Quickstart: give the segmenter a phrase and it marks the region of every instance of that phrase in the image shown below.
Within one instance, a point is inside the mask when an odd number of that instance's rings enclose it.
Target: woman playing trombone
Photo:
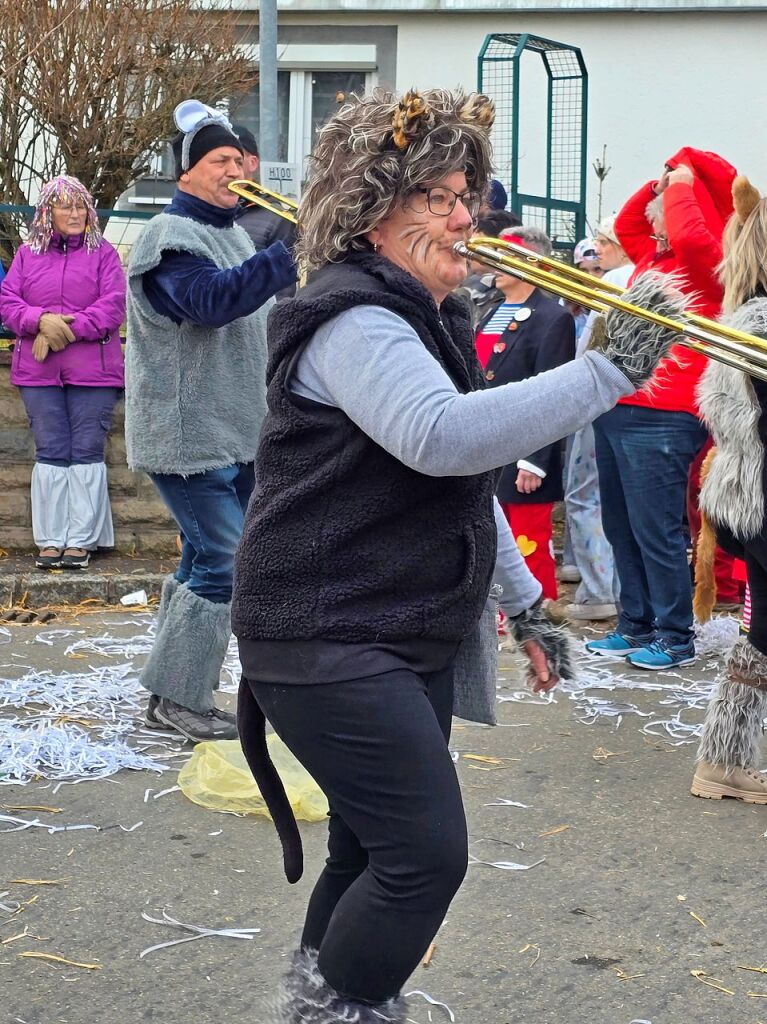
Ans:
[[[232,616],[243,668],[238,722],[243,746],[281,833],[287,876],[294,881],[302,872],[298,833],[263,744],[264,715],[324,790],[330,803],[329,856],[310,901],[301,943],[286,982],[281,1022],[405,1022],[404,984],[438,930],[467,867],[467,832],[460,791],[448,748],[456,652],[481,617],[494,571],[497,533],[509,530],[494,498],[497,469],[585,424],[646,381],[662,351],[652,345],[638,357],[615,346],[520,383],[484,391],[467,306],[451,294],[468,272],[454,246],[469,239],[490,172],[493,107],[487,97],[435,90],[402,97],[379,93],[347,102],[320,130],[309,183],[299,210],[299,258],[310,273],[307,285],[272,312],[269,325],[268,410],[257,455],[256,485],[238,557]],[[556,672],[543,667],[537,685],[550,686]]]

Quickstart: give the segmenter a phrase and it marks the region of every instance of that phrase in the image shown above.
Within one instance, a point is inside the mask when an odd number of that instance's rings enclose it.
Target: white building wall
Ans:
[[[396,87],[476,87],[477,56],[487,33],[525,31],[581,47],[589,73],[588,210],[590,219],[596,214],[597,179],[590,167],[607,143],[607,162],[612,168],[605,182],[603,213],[612,212],[644,180],[658,175],[665,159],[684,144],[717,151],[749,175],[767,192],[767,138],[759,116],[767,90],[767,13],[742,12],[636,13],[475,13],[467,14],[382,12],[358,14],[314,13],[280,10],[280,25],[397,25]],[[541,102],[541,92],[533,83],[522,94],[524,134],[534,133],[537,114],[533,101]],[[519,187],[531,190],[539,167],[541,139],[530,139],[527,176],[523,170]]]

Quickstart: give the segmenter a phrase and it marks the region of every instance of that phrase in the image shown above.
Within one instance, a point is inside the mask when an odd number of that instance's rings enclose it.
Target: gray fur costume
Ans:
[[[179,584],[171,577],[164,584],[155,642],[140,675],[140,684],[158,697],[166,697],[182,706],[203,714],[213,707],[213,691],[219,687],[221,668],[231,633],[231,603],[215,603],[198,596],[185,585]]]
[[[700,381],[698,392],[701,413],[716,443],[716,452],[700,494],[700,508],[716,526],[726,527],[743,544],[763,533],[765,523],[765,498],[763,488],[764,446],[758,430],[762,409],[749,377],[741,371],[711,360]],[[722,766],[729,771],[737,768],[758,769],[763,722],[767,711],[767,657],[744,637],[739,639],[728,657],[724,675],[707,710],[697,761]],[[767,299],[757,298],[745,303],[723,321],[732,327],[762,337],[767,337]]]
[[[125,434],[128,466],[151,473],[190,475],[254,460],[258,437],[266,411],[266,316],[274,301],[270,299],[252,314],[218,327],[198,326],[185,320],[178,324],[155,311],[144,293],[141,276],[159,264],[164,249],[181,250],[212,260],[221,270],[235,267],[253,255],[253,246],[246,232],[236,225],[222,229],[176,215],[160,214],[148,223],[132,248],[128,266]]]
[[[700,507],[712,522],[729,527],[735,535],[744,540],[756,536],[763,529],[765,504],[762,482],[764,459],[764,448],[757,429],[761,408],[749,378],[744,372],[711,360],[702,377],[697,390],[701,414],[718,448],[700,493]],[[722,321],[732,327],[767,338],[767,299],[754,299],[746,303]]]
[[[740,637],[727,659],[724,676],[718,683],[716,691],[707,711],[696,761],[723,766],[730,771],[735,768],[758,769],[760,761],[763,721],[767,712],[767,657],[756,649],[745,637]]]
[[[255,312],[218,327],[196,325],[185,320],[178,324],[155,311],[145,294],[141,277],[160,263],[164,250],[181,250],[213,261],[221,270],[238,266],[254,254],[247,233],[238,226],[218,227],[171,214],[159,214],[144,228],[131,251],[128,269],[129,291],[127,305],[129,343],[126,354],[126,447],[129,466],[151,473],[187,476],[254,460],[258,437],[265,413],[266,318],[272,299]],[[139,678],[148,691],[204,715],[211,709],[231,631],[231,604],[210,602],[172,579],[164,584],[155,642]]]

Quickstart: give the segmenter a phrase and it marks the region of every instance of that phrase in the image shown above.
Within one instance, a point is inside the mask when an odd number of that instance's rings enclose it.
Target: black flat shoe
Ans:
[[[61,565],[63,553],[63,549],[58,549],[49,547],[41,550],[35,560],[36,567],[47,569],[57,568]]]
[[[66,569],[75,569],[84,568],[89,565],[91,555],[90,552],[84,549],[72,548],[67,548],[64,552],[60,560],[60,567]]]

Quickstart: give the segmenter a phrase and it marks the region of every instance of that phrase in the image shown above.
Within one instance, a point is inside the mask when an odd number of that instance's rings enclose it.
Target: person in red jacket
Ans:
[[[623,655],[634,667],[663,670],[695,660],[691,584],[683,524],[689,468],[708,437],[699,420],[695,391],[707,359],[677,344],[659,365],[649,385],[594,422],[604,530],[613,548],[621,590],[621,611],[615,633],[585,645],[592,654]],[[683,290],[691,294],[690,307],[708,317],[718,314],[723,293],[715,271],[722,257],[722,233],[732,210],[731,188],[736,169],[718,155],[685,147],[667,161],[660,179],[646,183],[626,203],[614,223],[619,241],[636,268],[632,279],[647,271],[676,274]]]

